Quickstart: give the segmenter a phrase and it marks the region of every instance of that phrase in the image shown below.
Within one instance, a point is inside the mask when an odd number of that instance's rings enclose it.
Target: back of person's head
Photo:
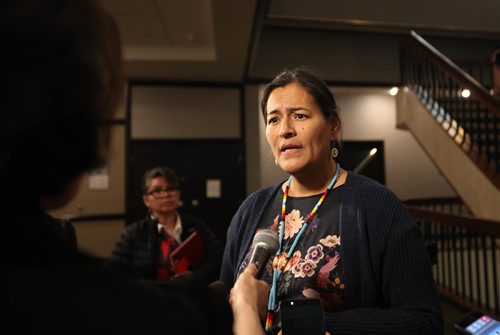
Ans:
[[[99,2],[94,0],[10,0],[0,3],[0,39],[3,43],[0,58],[0,182],[13,198],[18,197],[17,201],[39,201],[42,197],[57,194],[64,190],[71,181],[84,172],[101,164],[109,136],[109,128],[103,125],[103,120],[109,120],[116,107],[122,91],[121,64],[121,43],[118,30],[110,15],[104,10]]]
[[[175,171],[168,167],[164,166],[158,166],[150,169],[145,172],[143,176],[142,187],[143,194],[146,194],[148,191],[149,182],[151,179],[161,177],[165,179],[171,189],[179,190],[180,186],[179,178]]]
[[[285,70],[275,76],[271,82],[267,84],[264,90],[261,102],[261,111],[265,122],[267,118],[267,104],[270,94],[277,88],[281,88],[293,83],[299,84],[314,100],[326,118],[332,118],[337,124],[340,129],[341,124],[338,112],[338,107],[332,93],[323,79],[312,70],[306,67],[300,67],[290,70]]]

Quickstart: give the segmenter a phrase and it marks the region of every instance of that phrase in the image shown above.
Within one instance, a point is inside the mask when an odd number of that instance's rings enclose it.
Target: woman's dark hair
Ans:
[[[0,59],[0,181],[3,187],[17,195],[28,196],[35,202],[44,196],[57,194],[64,190],[70,181],[84,172],[101,164],[109,142],[109,126],[103,126],[103,121],[111,119],[123,91],[123,83],[121,73],[121,43],[118,29],[110,15],[105,11],[97,0],[17,0],[2,2],[0,13],[0,39],[2,43]]]
[[[143,194],[146,195],[148,191],[148,184],[150,180],[154,178],[163,177],[168,183],[170,188],[177,190],[179,190],[180,185],[179,184],[179,178],[175,171],[168,167],[164,166],[159,166],[150,169],[145,172],[143,177],[142,188]]]
[[[316,74],[311,70],[305,67],[300,67],[290,70],[285,70],[279,74],[265,87],[261,102],[261,109],[264,120],[266,122],[267,114],[267,104],[270,94],[277,88],[284,87],[292,83],[297,83],[305,89],[314,100],[326,118],[333,118],[340,131],[341,128],[341,124],[338,112],[338,107],[332,94],[326,83]]]

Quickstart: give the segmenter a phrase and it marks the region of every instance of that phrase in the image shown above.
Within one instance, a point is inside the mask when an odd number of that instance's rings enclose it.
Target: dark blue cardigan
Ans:
[[[419,229],[399,199],[387,188],[370,179],[349,172],[345,185],[345,196],[340,206],[340,227],[342,262],[345,287],[344,295],[346,310],[325,314],[325,322],[327,330],[336,335],[351,334],[443,334],[443,327],[440,303],[433,278],[430,261]],[[279,188],[280,184],[252,194],[244,201],[233,218],[228,231],[220,278],[229,287],[233,286],[239,267],[249,248],[258,224]]]

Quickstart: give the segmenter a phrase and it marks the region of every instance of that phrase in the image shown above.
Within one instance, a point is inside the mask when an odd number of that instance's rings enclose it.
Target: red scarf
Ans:
[[[188,271],[189,267],[188,259],[184,257],[182,258],[174,264],[172,264],[169,256],[172,252],[178,245],[177,241],[171,236],[167,234],[162,230],[164,238],[162,238],[160,244],[162,260],[157,272],[157,280],[165,280],[175,275],[183,272]]]

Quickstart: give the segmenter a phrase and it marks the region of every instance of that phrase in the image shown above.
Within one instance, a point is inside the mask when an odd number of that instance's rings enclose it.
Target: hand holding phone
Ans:
[[[465,316],[465,317],[453,326],[463,334],[472,335],[500,335],[500,322],[494,319],[490,316],[483,313],[479,311],[473,311]]]
[[[280,307],[282,331],[282,335],[300,335],[304,334],[313,335],[325,335],[325,328],[321,303],[319,299],[291,299],[281,301]]]

